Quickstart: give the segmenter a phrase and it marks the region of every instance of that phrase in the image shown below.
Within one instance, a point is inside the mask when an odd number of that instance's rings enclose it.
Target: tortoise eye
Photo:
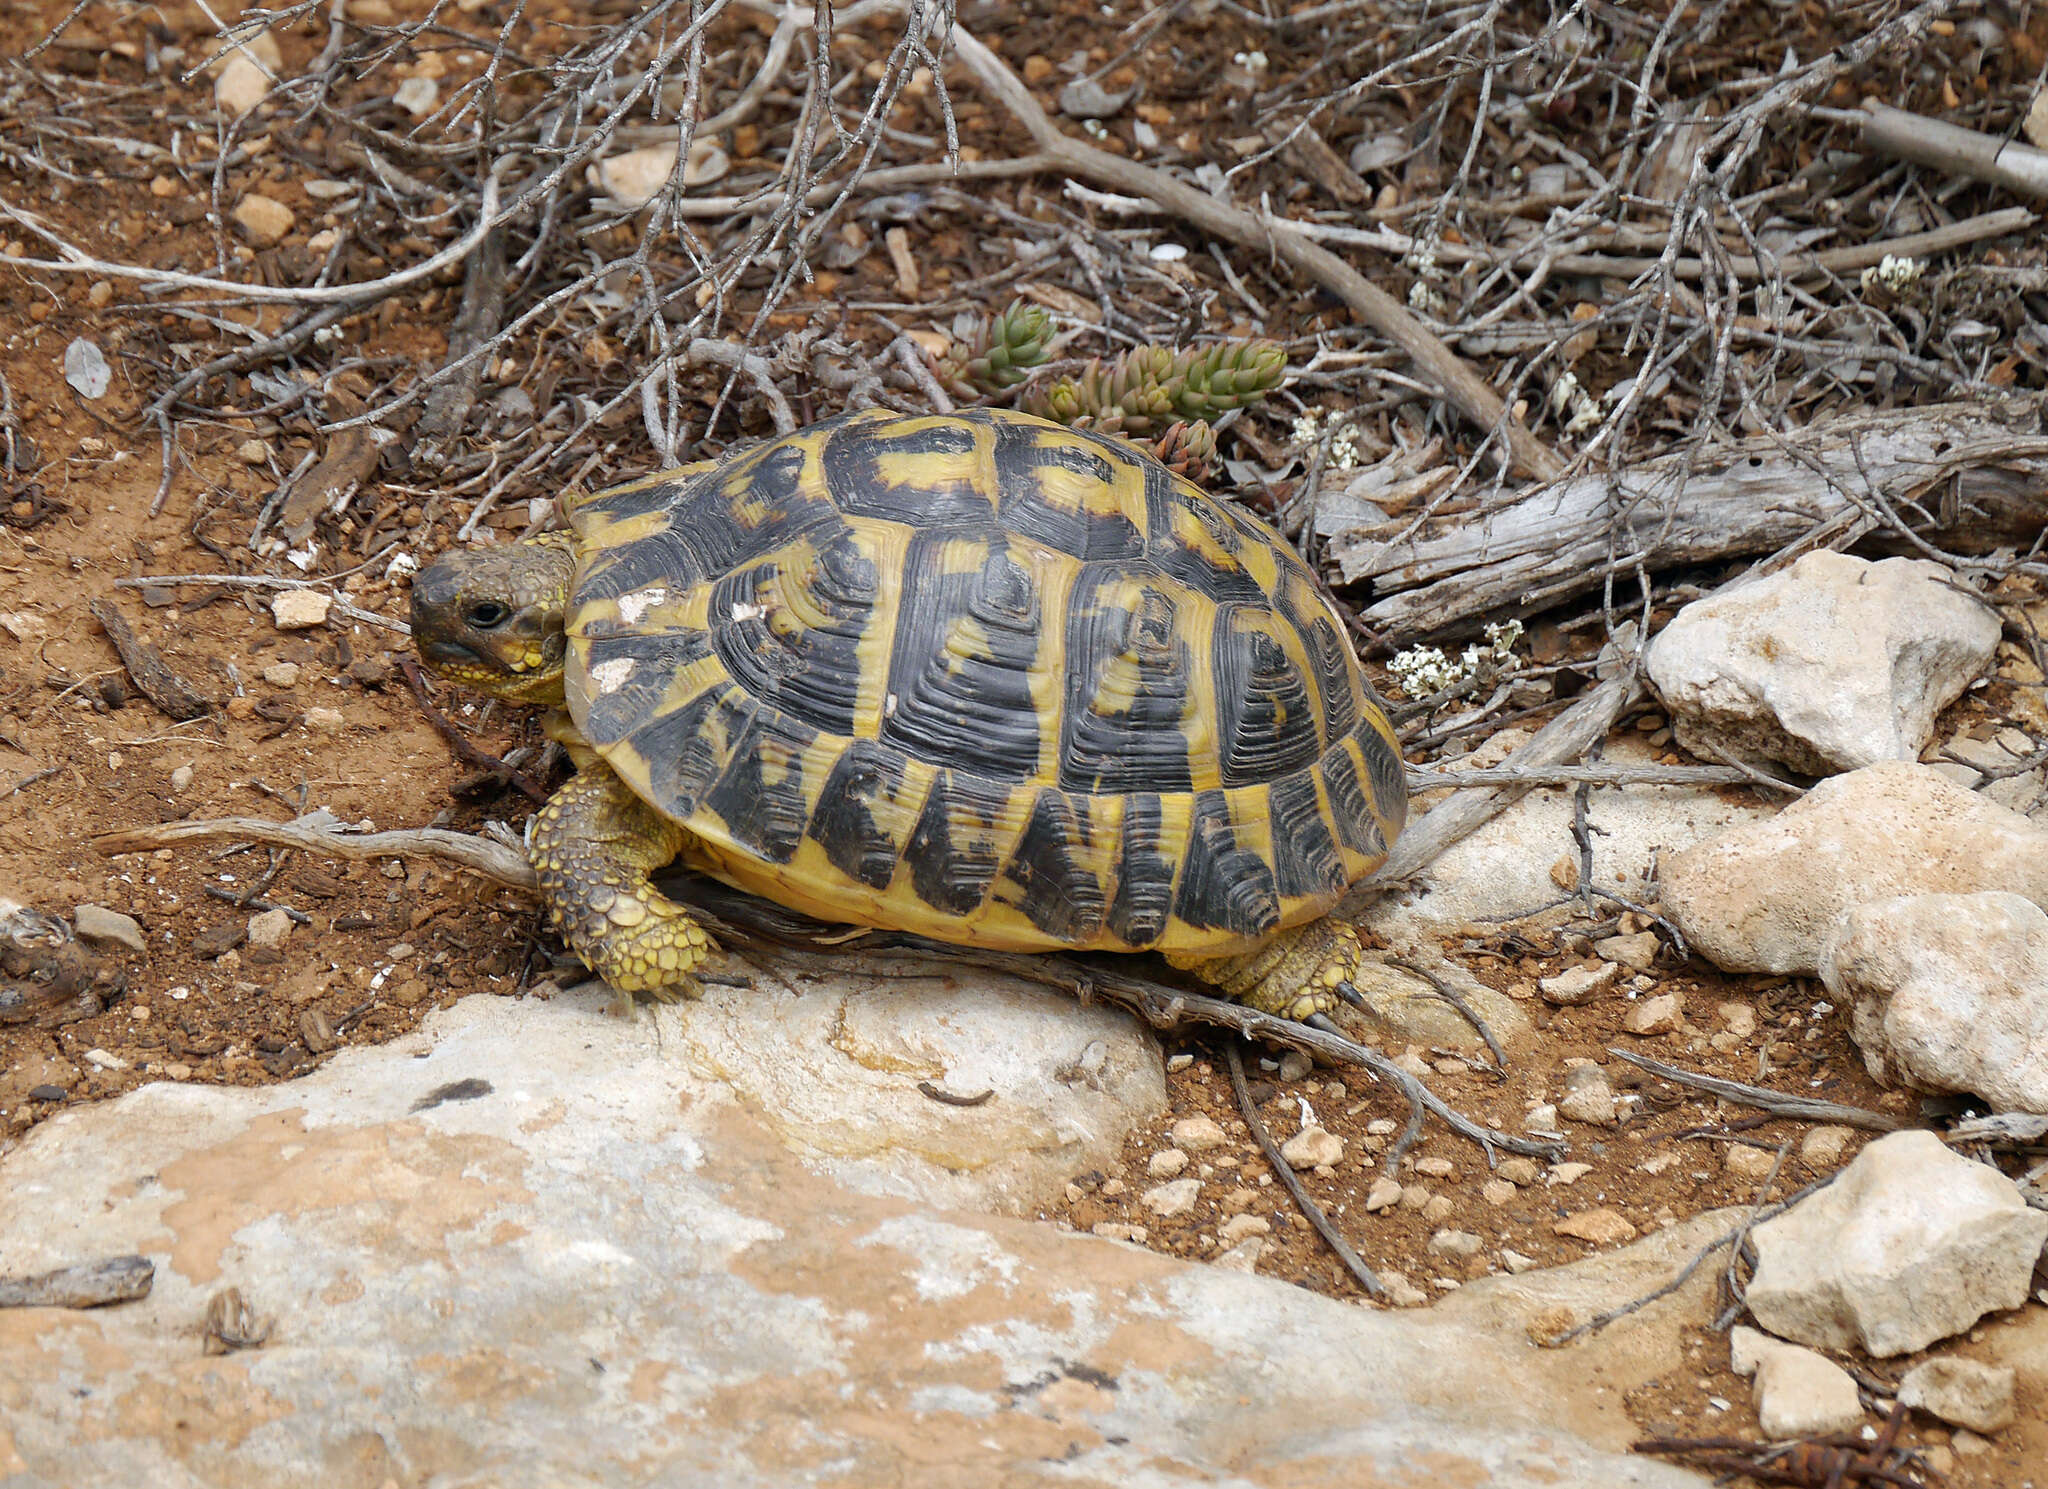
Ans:
[[[466,623],[475,629],[484,630],[493,629],[505,622],[511,613],[507,606],[498,601],[484,601],[470,607],[465,616]]]

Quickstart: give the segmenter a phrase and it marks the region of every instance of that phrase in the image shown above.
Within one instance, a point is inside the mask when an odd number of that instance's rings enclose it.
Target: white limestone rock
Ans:
[[[1811,1349],[1772,1340],[1757,1353],[1752,1393],[1762,1431],[1769,1438],[1781,1440],[1853,1430],[1866,1419],[1855,1380],[1841,1367]]]
[[[1661,863],[1662,904],[1695,951],[1727,971],[1814,975],[1825,945],[1849,909],[1862,903],[1904,895],[2006,890],[2048,907],[2048,829],[1957,786],[1926,765],[1888,761],[1828,779],[1769,821],[1750,823],[1688,848],[1665,854]]]
[[[1924,1410],[1954,1425],[1984,1433],[1997,1432],[2014,1421],[2016,1372],[2011,1366],[1995,1365],[1955,1356],[1939,1356],[1919,1363],[1901,1377],[1897,1399],[1907,1406]]]
[[[1579,850],[1573,835],[1574,792],[1539,789],[1528,794],[1434,859],[1407,888],[1378,896],[1363,912],[1361,922],[1396,948],[1438,947],[1442,931],[1529,913],[1559,900],[1561,891],[1551,872],[1562,857],[1577,863]],[[1640,904],[1654,899],[1658,855],[1708,840],[1734,827],[1774,816],[1777,806],[1724,791],[1678,786],[1595,787],[1588,794],[1588,822],[1594,846],[1594,883]],[[1616,764],[1653,764],[1660,751],[1631,730],[1609,739],[1605,761]]]
[[[1073,1482],[1371,1484],[1410,1480],[1419,1462],[1444,1481],[1523,1489],[1571,1483],[1685,1489],[1698,1475],[1628,1453],[1624,1396],[1683,1356],[1676,1343],[1617,1356],[1618,1325],[1586,1371],[1502,1369],[1526,1323],[1495,1296],[1460,1319],[1359,1309],[1284,1283],[897,1194],[850,1186],[772,1129],[756,1083],[705,1068],[721,1016],[695,1004],[621,1021],[594,992],[537,1000],[470,997],[390,1046],[344,1050],[304,1079],[260,1089],[160,1084],[50,1118],[0,1159],[0,1256],[22,1273],[137,1251],[156,1264],[148,1297],[103,1310],[0,1310],[0,1476],[28,1485],[565,1484],[611,1489],[649,1483],[808,1486],[932,1482],[939,1443],[945,1483],[1005,1483],[1048,1458]],[[229,1284],[275,1325],[263,1349],[210,1358],[199,1347],[209,1298]],[[866,1065],[947,1123],[981,1124],[1010,1104],[1065,1099],[1050,1085],[1004,1084],[989,1104],[961,1110],[917,1097],[913,1069]],[[764,1027],[811,1001],[839,1008],[865,984],[836,981],[781,996],[766,978],[745,1000]],[[966,979],[941,997],[910,981],[886,989],[907,1027],[1003,985]],[[1586,1306],[1608,1310],[1643,1290],[1641,1264],[1632,1276],[1605,1269]],[[1099,1012],[1038,995],[1040,1038],[1078,1016],[1096,1039]],[[1699,1269],[1683,1318],[1697,1327],[1712,1308],[1710,1269]],[[1697,1228],[1653,1253],[1662,1274],[1705,1239]],[[902,1141],[959,1156],[938,1125]],[[849,1049],[877,1058],[873,1009]],[[977,1072],[952,1070],[947,1088],[972,1091]],[[731,1067],[757,1056],[720,1048]]]
[[[2048,1213],[2029,1210],[2014,1183],[1996,1170],[1953,1153],[1931,1132],[1916,1130],[1891,1134],[1866,1146],[1833,1184],[1752,1232],[1759,1260],[1746,1301],[1761,1326],[1782,1337],[1827,1350],[1859,1347],[1880,1358],[1911,1352],[1968,1328],[1987,1313],[2019,1307],[2026,1299],[2032,1269],[2048,1237]]]
[[[1974,1093],[2001,1111],[2048,1112],[2048,912],[2014,893],[1988,892],[1969,895],[1921,895],[1874,901],[1852,909],[1822,954],[1819,973],[1834,998],[1851,1007],[1851,1031],[1874,1080],[1925,1091]]]
[[[1668,708],[1678,742],[1703,759],[1716,759],[1716,749],[1756,764],[1778,763],[1808,775],[1823,775],[1889,760],[1916,760],[1928,741],[1938,712],[1962,693],[1991,661],[2002,628],[1994,612],[1956,589],[1953,572],[1927,559],[1891,558],[1876,562],[1819,550],[1779,572],[1685,606],[1647,648],[1644,661],[1651,681]]]

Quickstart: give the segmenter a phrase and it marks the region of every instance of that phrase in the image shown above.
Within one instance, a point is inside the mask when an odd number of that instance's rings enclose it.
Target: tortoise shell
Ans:
[[[930,417],[874,410],[826,421],[726,461],[666,473],[584,499],[569,512],[583,555],[567,611],[566,698],[583,737],[641,797],[688,829],[687,865],[814,916],[1012,951],[1058,947],[1227,953],[1327,913],[1350,884],[1380,864],[1406,816],[1404,775],[1394,735],[1312,573],[1269,532],[1119,440],[991,408]]]

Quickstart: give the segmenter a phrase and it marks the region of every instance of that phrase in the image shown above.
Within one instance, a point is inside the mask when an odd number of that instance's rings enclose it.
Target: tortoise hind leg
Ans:
[[[1217,958],[1168,953],[1167,960],[1258,1011],[1296,1020],[1327,1012],[1340,1001],[1339,988],[1354,979],[1362,959],[1362,945],[1354,927],[1327,917],[1283,932],[1245,953]]]
[[[699,995],[691,972],[717,948],[692,915],[655,889],[648,876],[674,859],[686,840],[681,828],[645,804],[603,763],[590,756],[532,820],[527,851],[552,921],[585,965],[623,994],[642,994],[665,1002]]]

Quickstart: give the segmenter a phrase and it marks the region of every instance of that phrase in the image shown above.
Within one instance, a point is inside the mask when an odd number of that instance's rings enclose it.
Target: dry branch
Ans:
[[[2048,525],[2048,442],[2040,400],[2017,398],[2008,403],[1957,403],[1842,416],[1799,430],[1660,458],[1620,472],[1581,475],[1481,511],[1446,506],[1418,525],[1398,518],[1379,528],[1332,535],[1331,551],[1346,582],[1370,581],[1378,597],[1361,612],[1370,625],[1403,634],[1436,632],[1484,614],[1539,608],[1599,587],[1607,577],[1770,553],[1830,525],[1868,532],[1887,526],[1886,507],[1907,514],[1913,532],[1955,548],[1979,552],[2006,541],[2030,542]]]
[[[2014,141],[1901,110],[1868,98],[1861,105],[1866,114],[1861,133],[1862,144],[1873,150],[1947,173],[1986,182],[2025,195],[2048,198],[2048,153]]]
[[[157,648],[140,640],[112,601],[97,598],[89,606],[90,613],[100,624],[138,690],[169,717],[181,721],[205,717],[215,706],[167,665]]]

